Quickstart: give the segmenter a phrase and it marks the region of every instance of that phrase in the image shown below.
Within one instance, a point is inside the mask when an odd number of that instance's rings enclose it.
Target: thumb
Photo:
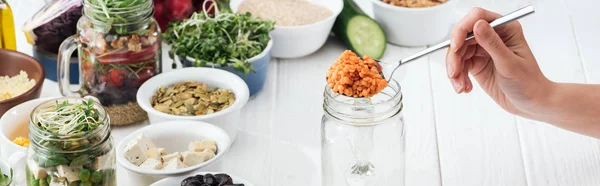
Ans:
[[[511,57],[514,53],[505,45],[503,41],[500,37],[490,25],[489,23],[483,20],[478,20],[474,26],[473,31],[475,35],[475,38],[478,44],[484,49],[485,49],[490,56],[491,57],[496,60],[505,60]]]

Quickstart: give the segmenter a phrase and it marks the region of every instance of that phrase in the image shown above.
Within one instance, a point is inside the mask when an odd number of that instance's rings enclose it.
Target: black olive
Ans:
[[[209,184],[203,183],[205,184],[199,185],[202,186],[212,186]]]
[[[199,180],[198,178],[194,177],[189,177],[185,179],[181,182],[181,186],[197,186],[201,185],[203,180]]]
[[[204,176],[200,174],[199,174],[195,176],[196,178],[202,181],[204,181]]]
[[[218,183],[215,177],[211,174],[207,174],[205,175],[204,176],[204,183],[209,184],[211,186],[217,186]]]
[[[218,182],[219,183],[218,186],[221,186],[229,184],[233,184],[232,178],[229,175],[225,174],[217,174],[215,175],[214,175]]]

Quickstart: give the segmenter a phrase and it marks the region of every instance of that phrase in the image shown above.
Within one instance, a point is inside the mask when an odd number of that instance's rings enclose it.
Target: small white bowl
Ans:
[[[274,43],[272,51],[272,56],[278,58],[296,58],[305,56],[313,53],[324,45],[329,35],[337,17],[343,9],[343,0],[307,0],[309,1],[327,8],[332,12],[332,15],[324,20],[308,25],[294,26],[275,26],[275,29],[271,33]],[[243,0],[231,0],[231,6],[235,12]]]
[[[128,170],[128,177],[132,185],[146,186],[161,179],[171,176],[179,176],[184,175],[201,168],[206,167],[214,163],[224,155],[229,149],[231,142],[230,138],[224,130],[211,124],[198,121],[167,121],[169,122],[158,123],[154,125],[150,125],[135,131],[124,138],[120,141],[116,148],[117,163]],[[129,162],[124,156],[124,149],[129,142],[141,134],[143,134],[155,143],[156,147],[165,148],[169,153],[178,152],[183,152],[187,151],[187,147],[190,142],[200,140],[214,140],[217,145],[218,151],[215,157],[201,164],[176,170],[150,170],[139,167]]]
[[[209,173],[214,175],[215,174],[224,173],[222,172],[197,172],[183,176],[165,178],[149,186],[172,186],[181,185],[181,182],[185,179],[191,176],[199,175],[200,174],[204,175]],[[240,183],[245,185],[246,186],[255,186],[248,181],[240,177],[226,173],[224,174],[228,174],[232,179],[233,183],[240,184]]]
[[[411,8],[396,6],[385,3],[380,0],[371,0],[375,19],[379,22],[385,31],[389,42],[396,45],[414,47],[435,44],[444,40],[449,35],[452,26],[458,19],[458,15],[455,9],[460,0],[450,0],[447,2],[436,6],[423,8]]]
[[[27,148],[18,145],[12,142],[13,139],[19,136],[26,138],[28,138],[28,128],[31,112],[40,104],[46,101],[55,98],[41,98],[37,99],[34,99],[20,104],[8,110],[0,119],[0,157],[8,162],[10,166],[14,168],[14,173],[15,179],[13,183],[18,184],[25,184],[25,173]]]
[[[150,123],[152,124],[164,121],[183,120],[187,120],[202,121],[217,125],[226,131],[234,142],[239,128],[240,110],[247,104],[249,97],[249,91],[248,87],[242,79],[235,74],[219,69],[200,67],[188,67],[157,75],[145,82],[139,89],[136,96],[137,102],[148,114]],[[225,109],[215,113],[199,116],[180,116],[164,113],[154,109],[150,103],[150,99],[161,86],[168,86],[185,81],[195,81],[206,84],[209,87],[215,87],[228,89],[232,90],[236,97],[235,101],[232,105]]]

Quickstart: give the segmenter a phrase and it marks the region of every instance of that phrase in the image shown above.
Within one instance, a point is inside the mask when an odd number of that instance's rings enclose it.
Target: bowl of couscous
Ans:
[[[0,49],[0,117],[9,109],[19,104],[29,100],[39,98],[41,92],[41,88],[44,80],[44,70],[41,64],[34,58],[22,53],[18,52]]]

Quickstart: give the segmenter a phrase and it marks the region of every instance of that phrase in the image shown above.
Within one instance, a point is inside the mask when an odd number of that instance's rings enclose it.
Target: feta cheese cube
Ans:
[[[125,151],[124,155],[128,161],[137,166],[141,165],[145,160],[152,157],[158,159],[158,153],[155,146],[150,139],[149,139],[142,134],[138,135],[135,139],[129,142],[125,148]]]
[[[59,177],[61,177],[66,178],[69,183],[70,183],[81,180],[79,178],[79,170],[82,169],[82,166],[71,167],[64,165],[59,165],[58,167],[57,165],[57,170]]]
[[[136,139],[139,143],[139,145],[142,149],[144,152],[156,147],[152,141],[148,138],[142,134],[140,134]]]
[[[95,170],[99,170],[112,169],[112,164],[113,166],[114,162],[110,162],[111,159],[110,154],[106,154],[101,156],[96,157],[94,161],[92,163],[92,168]]]
[[[175,158],[173,159],[172,159],[167,163],[166,164],[162,169],[163,170],[173,170],[185,168],[185,166],[180,159],[176,158]]]
[[[217,151],[217,146],[215,142],[216,141],[208,140],[203,140],[199,141],[195,141],[191,142],[188,146],[188,151],[195,152],[202,152],[206,149],[208,149],[214,152],[215,154]]]
[[[47,176],[47,172],[52,169],[50,168],[43,168],[39,167],[39,165],[34,161],[26,161],[28,162],[27,165],[29,170],[33,175],[35,179],[45,178]]]
[[[168,154],[165,148],[157,148],[157,150],[159,154],[159,156],[163,156]]]
[[[156,159],[152,158],[148,158],[145,162],[140,165],[141,168],[156,170],[160,170],[163,167],[162,162]]]
[[[207,161],[210,159],[214,158],[216,155],[212,150],[206,149],[202,152],[199,153],[206,158],[206,162]]]
[[[147,158],[147,156],[145,152],[143,152],[141,147],[140,146],[138,141],[136,140],[131,140],[127,145],[124,150],[124,155],[127,160],[133,164],[137,166],[141,165]]]
[[[147,158],[149,158],[160,159],[160,156],[157,150],[157,148],[151,148],[147,150],[146,153]]]
[[[187,151],[189,152],[184,152],[182,156],[183,156],[183,162],[187,167],[192,166],[200,164],[208,160],[198,152],[191,152]]]
[[[169,162],[169,161],[173,159],[177,159],[181,160],[182,158],[181,153],[177,152],[174,153],[170,154],[169,154],[161,157],[162,162],[165,164]]]

